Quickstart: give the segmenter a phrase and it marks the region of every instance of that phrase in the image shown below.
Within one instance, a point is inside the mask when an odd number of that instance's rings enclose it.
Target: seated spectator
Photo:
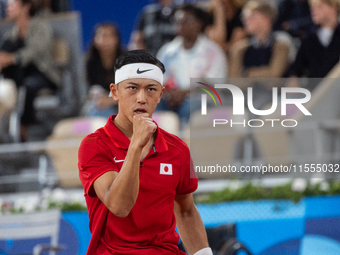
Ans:
[[[102,116],[108,118],[109,116],[118,112],[117,103],[108,96],[110,91],[109,87],[114,81],[114,65],[116,60],[123,52],[119,32],[117,26],[111,23],[100,23],[95,28],[90,48],[88,52],[86,63],[86,68],[87,80],[90,86],[89,95],[90,100],[86,115],[91,116]]]
[[[290,49],[289,44],[275,36],[272,29],[277,15],[277,9],[272,5],[265,1],[259,0],[251,0],[244,6],[243,13],[244,25],[247,32],[252,38],[246,39],[236,44],[231,51],[231,66],[230,77],[235,78],[281,78],[285,73],[289,64],[289,55]],[[255,109],[259,109],[271,101],[272,95],[271,83],[257,83],[249,85],[254,87],[253,94],[253,101]]]
[[[217,43],[223,48],[226,53],[228,53],[229,49],[237,42],[245,38],[247,35],[243,27],[241,16],[241,11],[244,1],[232,0],[212,0],[213,8],[213,20],[212,25],[207,27],[206,33],[209,38],[213,40]]]
[[[334,66],[339,62],[340,52],[340,27],[338,18],[340,7],[340,0],[310,0],[311,9],[313,22],[316,26],[310,32],[307,37],[303,40],[300,48],[297,54],[296,59],[291,68],[289,73],[291,77],[299,77],[306,76],[310,78],[324,78]],[[317,83],[315,82],[309,82],[307,88],[311,91],[316,87]],[[288,86],[300,86],[295,82],[290,82]]]
[[[275,7],[264,1],[258,1],[252,0],[245,5],[243,11],[243,19],[246,32],[251,35],[251,39],[246,39],[236,44],[232,49],[230,78],[278,78],[283,76],[287,68],[288,64],[289,46],[285,42],[276,39],[272,31],[273,23],[276,18],[277,11]]]
[[[54,65],[54,61],[52,53],[53,35],[51,28],[44,23],[33,18],[35,11],[35,6],[33,0],[9,0],[6,10],[7,19],[15,24],[14,28],[5,35],[0,45],[0,70],[5,78],[13,79],[19,87],[23,86],[26,90],[25,105],[23,113],[21,117],[21,136],[24,141],[27,137],[27,127],[36,122],[36,118],[33,103],[38,91],[44,88],[56,89],[59,84],[60,80],[57,70]]]
[[[166,88],[161,101],[158,105],[157,110],[172,110],[178,113],[181,119],[183,125],[188,119],[190,115],[190,109],[200,109],[200,95],[197,100],[191,95],[191,102],[189,97],[190,89],[190,78],[198,78],[203,80],[207,78],[221,78],[226,79],[227,75],[227,63],[225,54],[221,48],[214,42],[206,37],[202,32],[204,28],[206,20],[206,13],[202,10],[192,5],[185,5],[176,10],[175,15],[175,21],[178,26],[178,36],[172,41],[161,48],[156,57],[165,64],[166,71],[164,81]]]
[[[176,33],[174,24],[171,22],[172,12],[177,0],[157,0],[157,3],[148,5],[144,7],[137,21],[135,30],[132,32],[130,42],[128,46],[129,50],[142,49],[146,50],[150,52],[155,55],[162,46],[166,43],[171,41],[175,37]]]
[[[282,30],[287,32],[294,37],[304,38],[306,34],[309,30],[313,24],[311,17],[309,4],[307,0],[281,0],[278,5],[278,17],[274,27],[275,30]]]

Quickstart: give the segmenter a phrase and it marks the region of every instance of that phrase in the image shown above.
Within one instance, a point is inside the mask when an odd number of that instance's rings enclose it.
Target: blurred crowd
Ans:
[[[114,64],[118,56],[127,50],[144,49],[154,54],[164,63],[166,70],[164,83],[166,89],[157,111],[173,111],[177,113],[183,126],[188,123],[191,111],[200,109],[200,97],[190,94],[190,78],[196,78],[203,82],[210,78],[219,78],[226,82],[228,78],[280,78],[297,77],[324,78],[340,60],[340,29],[339,22],[340,0],[215,0],[190,2],[171,0],[159,0],[144,7],[137,17],[128,45],[123,45],[120,36],[119,27],[115,24],[114,20],[97,24],[93,31],[93,36],[84,58],[88,90],[88,99],[80,111],[82,115],[107,117],[117,113],[117,103],[108,97],[110,83],[114,82]],[[3,77],[13,79],[18,87],[26,87],[25,109],[21,117],[21,135],[24,142],[27,126],[34,122],[34,112],[33,101],[39,91],[43,88],[58,90],[59,80],[53,69],[52,46],[52,38],[49,27],[35,21],[35,15],[45,15],[52,12],[64,11],[69,8],[67,1],[40,0],[38,9],[34,0],[8,0],[5,17],[15,23],[15,27],[7,35],[1,35],[0,52],[0,72]],[[261,108],[272,99],[271,85],[256,83],[254,87],[255,108]],[[294,87],[302,86],[296,79],[284,85]],[[310,83],[306,88],[312,91],[317,84]]]

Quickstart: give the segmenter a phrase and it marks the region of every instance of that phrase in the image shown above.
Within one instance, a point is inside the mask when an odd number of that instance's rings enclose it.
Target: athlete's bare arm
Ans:
[[[176,195],[175,200],[174,212],[176,217],[177,227],[183,243],[190,254],[193,254],[200,250],[204,248],[209,247],[205,228],[198,211],[194,203],[192,193],[188,194],[182,195]]]
[[[156,124],[152,120],[147,113],[145,114],[135,115],[133,118],[133,133],[126,157],[120,172],[112,171],[105,173],[95,180],[94,184],[94,190],[99,198],[112,213],[119,217],[125,217],[129,214],[137,199],[139,188],[139,171],[141,155],[144,147],[147,145],[157,128]]]

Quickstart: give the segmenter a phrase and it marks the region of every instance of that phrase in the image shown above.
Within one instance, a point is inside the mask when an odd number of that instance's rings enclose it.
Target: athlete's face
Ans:
[[[159,103],[164,90],[160,83],[154,80],[150,79],[140,78],[135,79],[129,79],[121,82],[117,85],[111,84],[110,88],[113,96],[113,99],[118,102],[119,110],[119,115],[123,115],[126,119],[132,122],[133,116],[144,113],[148,113],[151,118],[156,108],[157,104]]]

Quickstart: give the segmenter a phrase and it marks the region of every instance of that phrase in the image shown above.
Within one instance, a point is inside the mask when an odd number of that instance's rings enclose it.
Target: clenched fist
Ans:
[[[144,147],[150,140],[153,134],[156,130],[157,126],[150,117],[148,113],[140,113],[142,114],[134,115],[133,120],[133,135],[131,139],[131,141],[141,148],[145,148]]]

